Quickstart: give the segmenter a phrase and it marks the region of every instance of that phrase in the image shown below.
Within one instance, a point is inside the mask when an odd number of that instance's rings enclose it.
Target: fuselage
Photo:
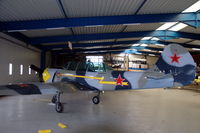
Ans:
[[[167,75],[161,72],[150,71],[140,72],[120,71],[114,71],[110,70],[105,72],[94,72],[76,71],[62,70],[58,70],[53,80],[53,82],[75,82],[77,85],[81,85],[86,87],[90,89],[91,90],[100,90],[104,91],[111,90],[117,90],[138,89],[159,88],[172,87],[173,85],[174,79],[172,75]]]

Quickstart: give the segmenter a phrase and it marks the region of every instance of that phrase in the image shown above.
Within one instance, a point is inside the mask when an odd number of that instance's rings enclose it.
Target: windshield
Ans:
[[[81,71],[96,72],[105,72],[109,70],[111,70],[113,69],[104,63],[87,62],[68,62],[64,65],[64,69],[72,71]]]

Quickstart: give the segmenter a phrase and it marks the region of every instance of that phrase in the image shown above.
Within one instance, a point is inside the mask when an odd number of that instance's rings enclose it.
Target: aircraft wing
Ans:
[[[6,85],[0,86],[0,96],[7,95],[30,95],[39,94],[43,95],[50,94],[56,94],[57,91],[65,93],[74,93],[81,90],[90,90],[84,86],[80,85],[76,83],[70,82],[64,82],[46,83],[36,82],[34,83],[20,84],[16,84]]]

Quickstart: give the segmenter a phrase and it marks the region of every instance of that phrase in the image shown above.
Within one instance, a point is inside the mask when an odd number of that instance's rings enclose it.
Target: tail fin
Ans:
[[[180,45],[176,44],[170,44],[164,48],[164,50],[161,55],[156,64],[157,68],[162,71],[166,73],[164,74],[172,74],[174,78],[174,86],[180,86],[184,85],[191,84],[195,77],[196,71],[196,64],[187,49],[186,49]]]

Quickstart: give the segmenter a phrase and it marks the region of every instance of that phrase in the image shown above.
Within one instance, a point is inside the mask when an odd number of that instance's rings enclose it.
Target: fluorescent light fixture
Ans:
[[[13,69],[12,63],[9,63],[9,75],[12,75]]]
[[[156,29],[157,30],[166,30],[176,24],[178,23],[176,22],[170,22],[163,24],[163,25]]]
[[[29,75],[31,75],[31,69],[29,65]]]
[[[24,29],[25,30],[9,30],[6,32],[17,32],[28,31]]]
[[[156,56],[153,54],[149,54],[149,56]]]
[[[144,47],[149,45],[146,44],[142,44],[139,46],[143,46]]]
[[[134,44],[131,46],[139,46],[141,44]]]
[[[156,37],[152,37],[154,38],[151,38],[151,40],[156,40],[154,41],[160,40],[160,39]]]
[[[200,8],[200,1],[197,1],[197,2],[188,8],[183,11],[183,13],[188,12],[197,12]]]
[[[57,27],[55,28],[46,28],[46,30],[54,30],[61,29],[65,29],[65,27]]]
[[[164,47],[166,45],[160,44],[155,44],[155,45]]]
[[[192,50],[195,50],[200,51],[200,49],[198,48],[192,48]]]
[[[128,26],[131,25],[129,26],[134,25],[140,25],[142,23],[126,23],[128,24],[123,24],[123,25]]]
[[[186,27],[187,27],[187,25],[183,23],[179,23],[177,24],[168,30],[174,31],[178,31]]]
[[[105,26],[103,25],[90,25],[86,26],[83,27],[94,27]]]
[[[143,53],[134,53],[140,55]]]
[[[23,75],[23,65],[20,65],[20,75]]]
[[[153,37],[145,37],[140,40],[148,40],[152,38]]]
[[[157,51],[160,53],[162,53],[162,51]]]

